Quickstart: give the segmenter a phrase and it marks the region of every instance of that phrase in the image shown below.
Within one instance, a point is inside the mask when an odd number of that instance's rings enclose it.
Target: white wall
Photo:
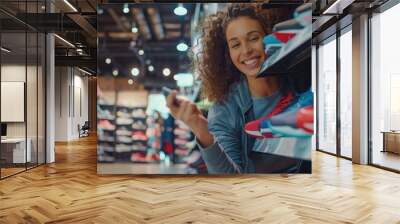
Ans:
[[[81,72],[75,68],[69,67],[56,67],[56,80],[55,87],[56,85],[55,98],[55,124],[56,126],[55,141],[67,141],[79,138],[78,128],[78,124],[82,126],[86,120],[88,122],[88,78],[83,76]]]
[[[28,66],[15,64],[9,64],[7,65],[2,65],[1,70],[1,81],[6,81],[14,82],[12,81],[24,82],[26,83],[25,77],[26,75],[26,68],[29,75],[32,74],[36,74],[36,67],[32,66]],[[7,137],[25,137],[25,130],[26,122],[7,122]],[[27,106],[30,106],[36,108],[36,87],[34,88],[27,88]],[[33,121],[36,125],[36,117],[36,113],[27,113],[28,123]],[[36,80],[29,80],[29,86],[33,85],[36,86]],[[31,122],[28,126],[28,129],[34,126]],[[7,110],[7,108],[1,108],[1,110]],[[28,130],[28,138],[30,133]],[[29,109],[28,112],[32,112]],[[33,128],[36,130],[36,126]]]
[[[55,70],[55,141],[68,141],[68,116],[69,118],[68,109],[68,102],[69,98],[68,93],[69,78],[67,74],[68,74],[68,67],[56,67]]]

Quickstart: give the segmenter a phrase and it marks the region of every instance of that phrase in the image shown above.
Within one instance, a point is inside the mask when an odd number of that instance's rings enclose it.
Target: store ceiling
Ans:
[[[2,0],[0,4],[2,30],[13,33],[23,33],[27,27],[31,27],[40,32],[53,32],[65,40],[74,45],[74,47],[59,38],[55,38],[56,54],[56,65],[72,65],[85,67],[93,71],[97,69],[96,59],[99,59],[99,72],[111,74],[112,70],[119,69],[121,75],[130,75],[130,69],[134,66],[140,66],[143,74],[153,79],[157,77],[175,82],[172,76],[166,78],[162,74],[162,69],[166,67],[171,68],[172,74],[190,70],[190,62],[187,52],[180,52],[175,48],[179,42],[184,42],[190,46],[191,22],[194,14],[195,4],[185,3],[184,5],[188,12],[186,16],[178,16],[173,13],[177,3],[167,4],[154,3],[142,4],[129,4],[129,13],[123,13],[124,3],[130,1],[106,0],[56,0],[51,1],[53,13],[47,13],[50,9],[45,7],[45,0],[32,2],[9,0]],[[103,60],[108,57],[112,58],[113,63],[106,65]],[[156,69],[152,72],[146,70],[149,63]],[[101,14],[97,15],[96,7],[100,3]],[[132,33],[132,26],[137,26],[138,33]],[[144,50],[144,55],[139,55],[139,49]],[[78,54],[77,49],[82,49],[84,53]],[[97,42],[96,34],[100,34]]]
[[[129,76],[130,70],[133,66],[137,66],[141,67],[141,73],[150,78],[155,78],[166,79],[175,82],[172,75],[167,78],[163,77],[162,69],[167,67],[171,70],[171,74],[182,72],[187,72],[190,68],[190,60],[188,56],[188,52],[179,52],[176,47],[181,42],[185,42],[190,48],[191,36],[191,24],[195,9],[196,4],[182,4],[188,11],[185,16],[178,16],[174,14],[174,10],[178,3],[164,4],[156,4],[148,3],[146,4],[104,4],[99,7],[100,10],[98,18],[99,46],[98,51],[99,57],[99,68],[104,70],[102,72],[110,74],[113,69],[119,69],[124,74]],[[113,63],[108,66],[105,62],[105,58],[111,58]],[[147,65],[151,65],[155,68],[153,72],[148,72]],[[138,28],[137,32],[131,31],[134,27]],[[144,54],[140,55],[138,50],[143,50]],[[125,6],[129,9],[124,13]]]

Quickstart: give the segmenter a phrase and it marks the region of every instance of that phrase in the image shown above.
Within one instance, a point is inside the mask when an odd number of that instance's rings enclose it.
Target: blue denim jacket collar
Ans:
[[[232,94],[234,99],[237,103],[243,115],[244,115],[251,109],[252,105],[253,104],[248,85],[247,81],[245,77],[241,77],[241,79],[236,83],[235,84],[231,90],[232,92],[233,90],[233,94]]]

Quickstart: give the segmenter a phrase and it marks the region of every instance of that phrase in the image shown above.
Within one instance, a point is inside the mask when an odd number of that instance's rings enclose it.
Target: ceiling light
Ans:
[[[131,31],[133,32],[131,33],[137,33],[138,32],[138,28],[136,27],[132,27]]]
[[[7,53],[10,53],[12,51],[6,48],[2,47],[1,46],[1,51],[3,51]]]
[[[123,12],[126,14],[129,13],[130,10],[129,9],[128,4],[124,4]]]
[[[148,65],[152,64],[151,63],[151,60],[149,59],[148,59],[144,62]]]
[[[82,52],[83,50],[79,48],[75,50],[78,52]]]
[[[186,43],[182,42],[180,43],[176,46],[176,49],[179,51],[183,51],[181,52],[186,51],[187,51],[188,47],[188,45]]]
[[[111,64],[111,62],[112,62],[110,58],[106,58],[105,61],[106,64]]]
[[[104,13],[103,9],[99,8],[101,9],[98,9],[98,14],[103,14]]]
[[[140,72],[140,70],[138,68],[134,67],[133,69],[132,67],[131,74],[134,76],[138,76]]]
[[[78,10],[69,2],[67,1],[69,0],[63,0],[73,11],[78,12]]]
[[[112,71],[113,76],[118,76],[119,72],[116,68],[114,71],[113,69],[113,73]]]
[[[144,54],[144,50],[140,49],[138,52],[139,55],[143,55]]]
[[[179,3],[177,7],[174,9],[174,13],[179,16],[183,16],[187,14],[187,10],[185,7],[184,8],[182,3]]]
[[[63,42],[73,48],[75,48],[75,45],[74,45],[70,42],[60,36],[56,34],[53,35]]]
[[[129,85],[131,85],[135,82],[131,79],[129,79],[128,82]]]
[[[154,70],[154,66],[150,65],[149,64],[148,69],[149,72],[153,72]]]
[[[164,68],[163,71],[163,75],[165,76],[169,76],[171,74],[171,70],[168,68]]]

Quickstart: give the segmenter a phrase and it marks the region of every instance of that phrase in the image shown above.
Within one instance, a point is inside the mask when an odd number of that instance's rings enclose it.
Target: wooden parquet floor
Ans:
[[[278,175],[206,176],[181,177],[177,176],[97,176],[96,171],[96,143],[94,137],[66,144],[57,144],[56,163],[40,167],[7,179],[0,181],[0,223],[139,223],[292,223],[371,223],[375,224],[400,223],[400,175],[368,166],[352,165],[351,162],[318,152],[313,153],[313,175],[294,175],[287,177]]]

